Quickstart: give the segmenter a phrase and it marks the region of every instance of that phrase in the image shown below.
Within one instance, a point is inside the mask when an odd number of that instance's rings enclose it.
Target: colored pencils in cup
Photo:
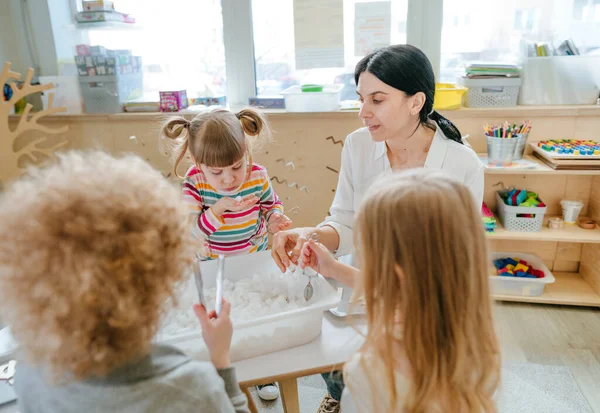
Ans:
[[[519,126],[515,124],[511,125],[506,121],[501,125],[494,125],[484,124],[483,127],[485,134],[490,137],[503,138],[512,138],[519,134],[527,134],[531,129],[531,122],[527,121]]]

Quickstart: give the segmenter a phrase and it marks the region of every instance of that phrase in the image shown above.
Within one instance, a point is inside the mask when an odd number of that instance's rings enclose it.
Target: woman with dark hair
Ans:
[[[379,176],[385,172],[418,168],[438,169],[464,184],[470,191],[476,204],[480,206],[483,200],[483,166],[474,152],[462,144],[460,132],[454,124],[434,110],[435,77],[430,61],[419,48],[409,45],[393,45],[376,51],[366,56],[357,64],[354,75],[361,104],[359,115],[365,126],[350,134],[344,142],[340,174],[336,194],[327,219],[316,227],[298,228],[277,233],[274,237],[272,255],[282,272],[292,263],[297,264],[303,246],[312,233],[316,233],[320,243],[339,256],[352,254],[354,217],[367,190]],[[325,375],[328,392],[318,412],[338,412],[343,385],[340,374]],[[348,280],[348,285],[353,285],[352,280]]]

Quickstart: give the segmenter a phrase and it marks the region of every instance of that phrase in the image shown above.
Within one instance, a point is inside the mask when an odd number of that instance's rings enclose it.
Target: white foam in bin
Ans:
[[[555,278],[548,268],[539,257],[531,254],[506,252],[491,252],[492,260],[504,258],[518,258],[524,260],[533,267],[544,272],[544,278],[529,278],[502,276],[489,276],[491,293],[498,295],[529,296],[539,296],[543,294],[546,285],[555,282]]]
[[[284,96],[286,112],[326,112],[337,111],[340,107],[340,93],[343,88],[343,84],[332,84],[330,85],[323,85],[323,92],[302,92],[300,85],[295,85],[279,93]]]
[[[314,340],[320,335],[324,311],[337,306],[340,300],[340,295],[325,279],[320,276],[312,278],[311,282],[314,288],[314,296],[305,307],[270,315],[259,317],[255,319],[235,322],[230,356],[233,362],[305,344]],[[278,270],[268,250],[252,254],[228,257],[225,262],[225,279],[233,282],[245,278],[251,278],[255,274],[271,273]],[[198,329],[193,332],[170,336],[157,336],[157,342],[170,344],[179,348],[193,358],[199,360],[209,360],[208,351],[201,337],[201,332],[199,324]],[[201,266],[205,289],[214,288],[216,284],[217,261],[204,261]],[[188,284],[191,291],[186,290],[184,294],[192,294],[198,298],[193,281]]]

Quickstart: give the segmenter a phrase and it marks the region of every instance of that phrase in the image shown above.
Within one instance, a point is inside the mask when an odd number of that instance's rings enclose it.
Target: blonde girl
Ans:
[[[355,242],[360,264],[360,271],[335,261],[325,247],[313,241],[307,242],[302,252],[302,264],[317,268],[323,274],[356,287],[356,294],[363,298],[366,306],[368,330],[364,347],[348,361],[344,369],[345,387],[341,404],[342,412],[404,412],[417,413],[434,412],[479,413],[496,411],[492,397],[498,384],[500,372],[499,348],[493,325],[487,275],[487,256],[486,243],[477,205],[466,187],[444,174],[423,169],[399,174],[392,174],[377,182],[365,199],[357,215],[358,231]]]
[[[173,117],[164,124],[161,134],[162,138],[171,140],[175,158],[174,171],[179,178],[178,168],[182,160],[187,157],[194,164],[186,171],[182,188],[184,199],[196,216],[194,220],[194,235],[205,241],[205,250],[201,255],[201,259],[213,259],[221,254],[228,255],[250,253],[266,249],[268,242],[267,235],[290,227],[291,221],[283,212],[283,206],[273,189],[265,167],[253,162],[249,137],[269,137],[269,131],[265,120],[259,112],[247,108],[235,114],[228,110],[220,109],[199,114],[190,121],[182,117]]]

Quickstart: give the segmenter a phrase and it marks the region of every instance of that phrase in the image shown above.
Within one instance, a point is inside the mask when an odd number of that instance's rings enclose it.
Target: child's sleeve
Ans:
[[[262,194],[260,200],[261,209],[265,215],[267,222],[274,213],[284,214],[284,210],[283,205],[274,190],[268,175],[265,170],[263,177],[264,183],[263,181]]]
[[[202,239],[217,231],[224,223],[224,222],[221,218],[216,216],[211,208],[207,207],[203,204],[201,195],[196,188],[191,178],[185,178],[182,188],[182,193],[184,202],[188,207],[193,217],[194,224],[193,235],[200,239]]]

